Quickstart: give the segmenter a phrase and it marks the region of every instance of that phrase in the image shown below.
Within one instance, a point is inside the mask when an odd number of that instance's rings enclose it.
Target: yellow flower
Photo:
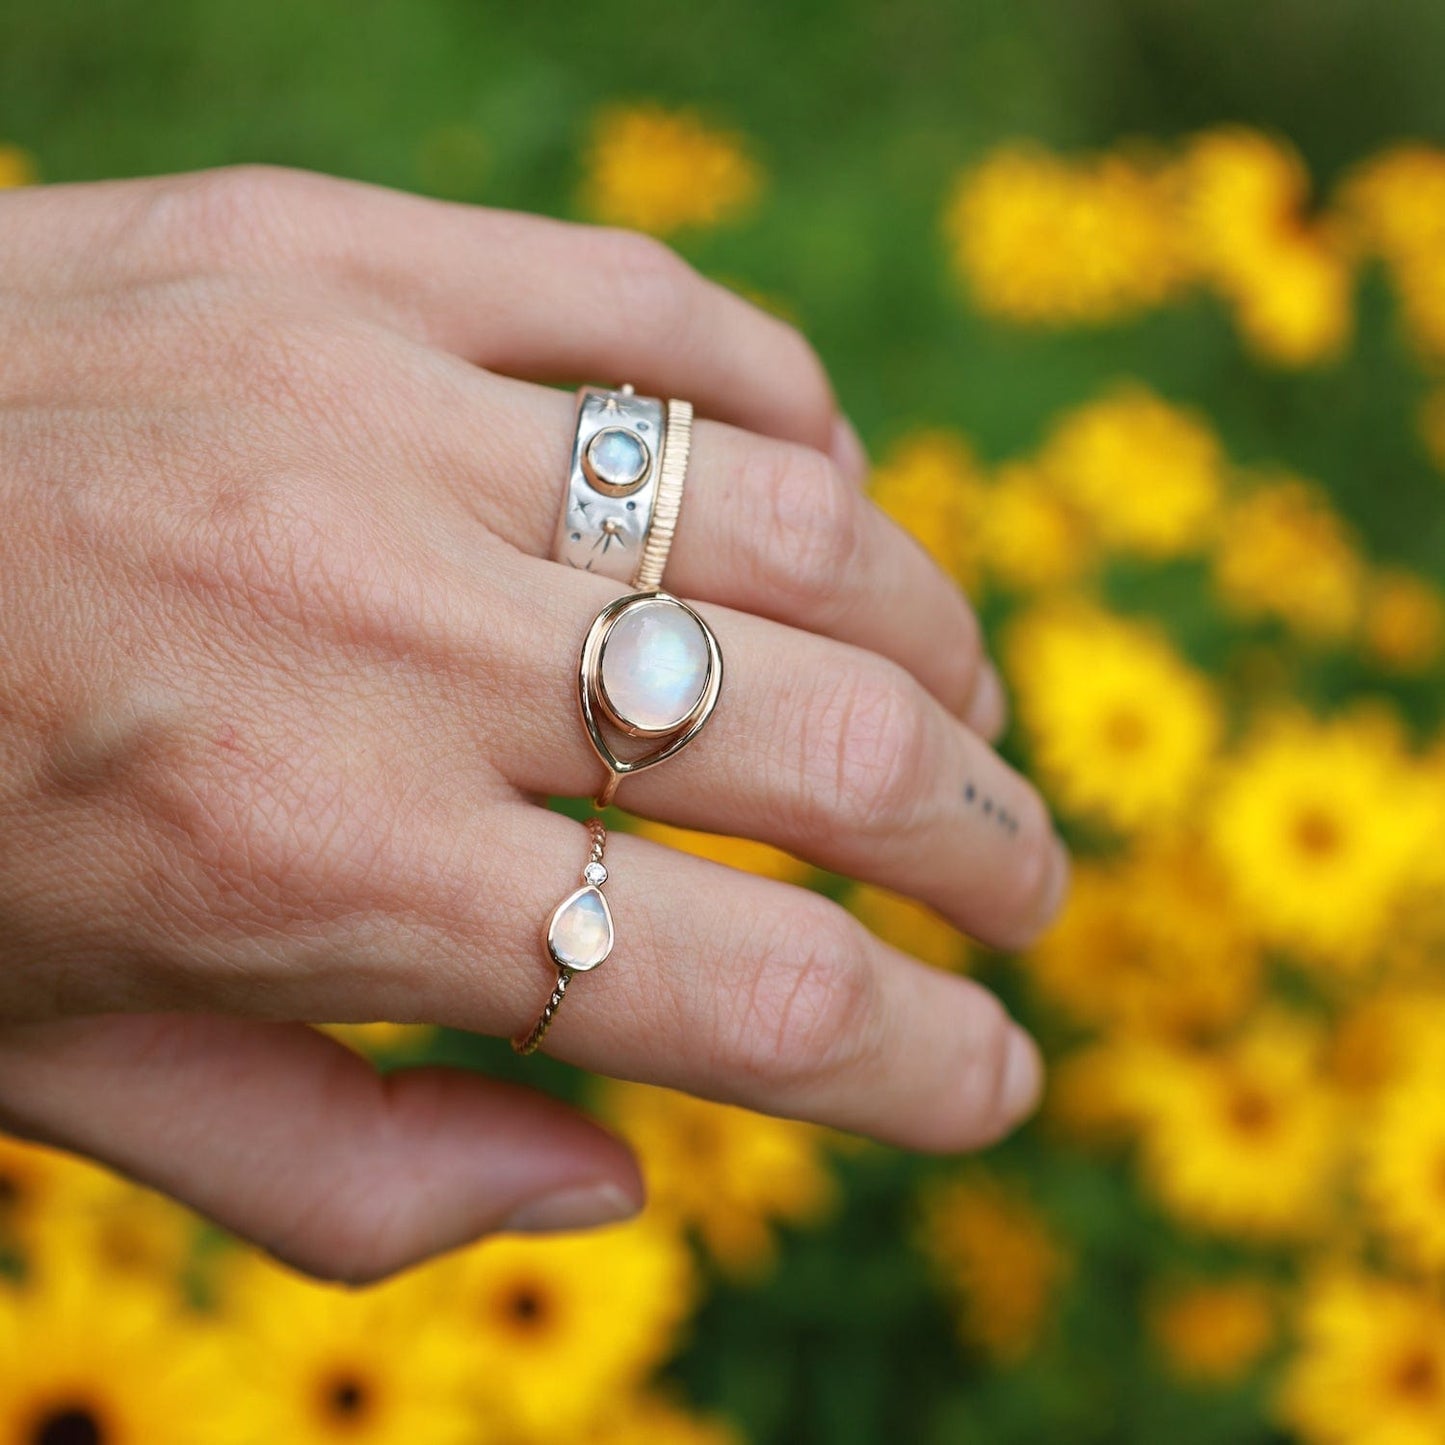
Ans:
[[[230,1321],[227,1331],[228,1361],[246,1393],[233,1418],[229,1438],[239,1445],[266,1440],[295,1445],[408,1441],[421,1445],[468,1445],[477,1438],[478,1415],[467,1394],[475,1364],[465,1333],[446,1314],[423,1274],[360,1291],[309,1281],[249,1253],[236,1258],[223,1277],[223,1304]]]
[[[34,183],[37,178],[34,163],[28,153],[18,147],[0,144],[0,189],[12,188]]]
[[[741,1435],[730,1423],[718,1417],[699,1417],[671,1399],[655,1391],[629,1401],[617,1412],[606,1417],[603,1422],[574,1438],[576,1445],[744,1445]]]
[[[90,1184],[90,1169],[72,1156],[38,1145],[24,1142],[0,1135],[0,1250],[24,1252],[31,1241],[35,1227],[49,1218],[79,1191],[84,1192]]]
[[[368,1023],[330,1024],[322,1026],[323,1031],[362,1054],[374,1058],[388,1058],[419,1053],[435,1038],[437,1030],[431,1025],[372,1022]]]
[[[672,1350],[697,1293],[692,1259],[676,1232],[647,1218],[583,1234],[494,1237],[424,1271],[438,1282],[435,1307],[449,1333],[467,1344],[478,1414],[508,1442],[571,1439],[626,1395]]]
[[[231,1392],[209,1328],[198,1316],[184,1315],[164,1293],[134,1279],[89,1275],[81,1261],[60,1262],[22,1287],[0,1284],[0,1445],[209,1445],[223,1437],[217,1432]]]
[[[1359,621],[1366,576],[1352,535],[1316,486],[1297,478],[1277,475],[1264,481],[1230,507],[1214,559],[1215,585],[1226,607],[1244,618],[1276,617],[1308,640],[1324,642],[1343,640]]]
[[[818,1221],[834,1201],[833,1181],[822,1153],[823,1133],[814,1127],[643,1085],[611,1082],[600,1085],[600,1108],[638,1152],[646,1174],[651,1210],[661,1222],[694,1228],[717,1263],[731,1275],[758,1276],[772,1265],[776,1250],[775,1223],[806,1224]]]
[[[607,108],[597,117],[588,151],[582,193],[582,208],[593,220],[665,236],[686,228],[712,227],[739,217],[753,207],[762,186],[762,174],[738,134],[711,128],[691,111],[669,111],[651,104]]]
[[[1277,1306],[1273,1291],[1260,1280],[1243,1278],[1171,1287],[1156,1298],[1148,1316],[1151,1331],[1172,1373],[1185,1382],[1209,1385],[1232,1385],[1251,1371],[1274,1342],[1277,1331]]]
[[[913,433],[896,443],[875,467],[870,486],[875,502],[924,546],[939,565],[962,585],[973,588],[978,581],[980,552],[976,531],[985,509],[982,475],[971,448],[959,435],[939,429]]]
[[[892,946],[934,966],[952,971],[964,971],[969,964],[969,946],[966,938],[927,907],[899,894],[872,885],[854,884],[849,891],[846,902],[850,911],[876,935]]]
[[[1341,1162],[1340,1109],[1319,1066],[1319,1041],[1313,1030],[1294,1018],[1262,1014],[1237,1040],[1210,1048],[1139,1048],[1127,1084],[1140,1131],[1141,1167],[1149,1190],[1179,1219],[1206,1230],[1248,1238],[1291,1239],[1314,1237],[1331,1216],[1333,1191]]]
[[[658,843],[749,873],[799,885],[807,885],[815,875],[811,866],[783,851],[756,841],[684,829],[640,819],[629,821],[629,831]]]
[[[1345,245],[1333,225],[1308,216],[1309,177],[1295,150],[1256,132],[1229,127],[1194,137],[1181,164],[1180,175],[1188,234],[1200,272],[1234,309],[1235,320],[1248,346],[1264,359],[1286,366],[1305,366],[1335,357],[1343,351],[1352,330],[1352,270]]]
[[[1358,169],[1343,189],[1344,206],[1364,246],[1383,258],[1389,268],[1401,300],[1406,328],[1419,348],[1434,359],[1445,355],[1445,204],[1445,150],[1421,145],[1405,145],[1383,152]]]
[[[1083,1024],[1121,1027],[1149,1035],[1163,1034],[1183,1039],[1201,1037],[1238,1021],[1259,995],[1259,950],[1240,922],[1216,866],[1195,841],[1181,838],[1154,841],[1131,856],[1109,863],[1084,860],[1076,864],[1071,895],[1061,919],[1024,957],[1024,965],[1042,993]]]
[[[1406,261],[1413,257],[1445,252],[1445,150],[1420,144],[1404,144],[1384,150],[1357,168],[1347,180],[1341,192],[1342,205],[1366,247],[1393,262]]]
[[[1220,706],[1206,678],[1182,661],[1157,629],[1082,605],[1036,610],[1015,621],[1005,643],[1019,720],[1030,742],[1038,769],[1062,809],[1126,831],[1172,823],[1188,813],[1216,748],[1221,728]]]
[[[1050,1226],[1019,1185],[1005,1182],[975,1169],[933,1187],[921,1199],[920,1244],[941,1284],[955,1301],[961,1339],[1002,1364],[1018,1364],[1034,1350],[1052,1321],[1058,1293],[1071,1271],[1071,1263]]]
[[[1445,1314],[1436,1298],[1400,1284],[1349,1271],[1320,1278],[1310,1288],[1301,1311],[1302,1342],[1283,1379],[1277,1406],[1283,1424],[1309,1445],[1436,1445],[1445,1435]]]
[[[56,1201],[34,1222],[27,1268],[43,1276],[60,1260],[74,1261],[93,1273],[98,1283],[107,1279],[146,1279],[159,1287],[179,1290],[185,1270],[191,1263],[199,1233],[197,1220],[189,1211],[162,1196],[99,1170],[77,1166],[81,1173],[63,1201]]]
[[[1385,1089],[1360,1132],[1362,1190],[1374,1218],[1413,1266],[1445,1277],[1445,1060],[1437,1059],[1433,1070],[1421,1069],[1412,1077]]]
[[[1077,508],[1054,487],[1038,466],[1018,461],[1000,468],[989,488],[976,523],[979,549],[992,578],[1017,592],[1057,589],[1077,582],[1096,562],[1096,551],[1088,526]]]
[[[1167,172],[1150,160],[1111,153],[1070,162],[1029,145],[1002,147],[959,179],[943,221],[957,270],[981,311],[1018,323],[1050,325],[1105,322],[1125,318],[1174,298],[1188,279]]]
[[[1041,454],[1040,464],[1055,486],[1088,517],[1106,546],[1156,559],[1199,552],[1208,544],[1217,520],[1224,483],[1225,459],[1217,438],[1204,420],[1192,411],[1171,405],[1139,385],[1129,385],[1065,414],[1057,423]]]
[[[1237,897],[1246,905],[1267,940],[1299,951],[1307,961],[1358,967],[1379,945],[1420,858],[1428,848],[1432,812],[1425,804],[1417,773],[1385,730],[1356,716],[1322,723],[1291,712],[1269,719],[1225,769],[1215,796],[1210,821],[1211,840]]]
[[[1374,574],[1365,602],[1364,639],[1368,655],[1389,671],[1411,674],[1427,673],[1438,664],[1445,650],[1445,603],[1438,588],[1423,578],[1398,570],[1385,570]]]

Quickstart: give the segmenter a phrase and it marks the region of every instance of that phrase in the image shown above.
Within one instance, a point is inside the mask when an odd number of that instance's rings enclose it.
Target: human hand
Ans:
[[[826,867],[912,894],[988,943],[1026,944],[1059,907],[1068,867],[1039,796],[987,746],[1002,724],[1003,696],[966,602],[914,544],[863,497],[859,453],[814,354],[795,331],[700,278],[658,243],[631,235],[428,201],[299,173],[249,168],[174,178],[13,192],[0,196],[0,481],[5,501],[0,687],[0,1120],[15,1131],[88,1153],[170,1192],[306,1270],[359,1281],[496,1229],[581,1225],[634,1209],[642,1187],[626,1147],[580,1114],[530,1091],[447,1069],[407,1070],[387,1078],[300,1020],[422,1021],[511,1036],[531,1022],[547,972],[538,932],[581,866],[583,830],[536,800],[595,791],[600,770],[575,714],[576,649],[616,584],[548,562],[574,403],[543,382],[603,376],[694,401],[701,415],[668,588],[700,605],[727,653],[727,686],[711,727],[677,760],[627,783],[629,808],[672,823],[763,839]],[[549,1050],[579,1065],[940,1151],[994,1139],[1034,1106],[1038,1053],[986,990],[890,950],[824,897],[617,834],[607,851],[618,946],[548,1035]]]

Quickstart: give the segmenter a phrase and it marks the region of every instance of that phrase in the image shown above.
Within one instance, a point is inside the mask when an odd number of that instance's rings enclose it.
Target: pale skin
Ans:
[[[688,397],[698,408],[687,498],[666,581],[709,619],[726,657],[726,686],[711,725],[681,756],[624,784],[620,801],[639,815],[773,843],[824,867],[913,895],[985,942],[1018,948],[1043,930],[1063,900],[1068,863],[1037,792],[989,747],[1004,723],[1003,693],[961,593],[863,494],[864,461],[816,355],[796,331],[699,277],[661,245],[634,235],[428,201],[301,173],[246,168],[176,178],[10,192],[0,202],[0,1125],[102,1160],[185,1201],[305,1271],[368,1281],[492,1231],[594,1225],[637,1209],[644,1187],[628,1148],[590,1119],[537,1093],[458,1071],[418,1068],[386,1078],[306,1021],[415,1020],[510,1037],[528,1028],[553,982],[540,931],[586,860],[585,830],[540,804],[545,795],[588,796],[603,780],[576,713],[576,653],[593,617],[622,587],[549,561],[578,379],[633,382],[642,393]],[[1041,1085],[1037,1049],[986,990],[891,950],[825,898],[614,832],[606,851],[618,945],[605,966],[576,980],[544,1047],[569,1062],[935,1152],[970,1149],[1002,1136],[1033,1109]],[[970,786],[1017,822],[1007,831],[963,801]]]

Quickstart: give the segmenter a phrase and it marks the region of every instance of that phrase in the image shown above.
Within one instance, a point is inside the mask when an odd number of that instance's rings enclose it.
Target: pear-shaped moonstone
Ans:
[[[580,888],[566,898],[553,913],[547,932],[548,948],[556,964],[574,971],[585,971],[596,967],[606,959],[613,945],[614,937],[610,910],[604,897],[597,888],[589,885]]]
[[[611,709],[619,720],[645,732],[664,732],[681,724],[696,708],[706,686],[709,654],[703,631],[696,619],[679,603],[658,598],[640,603],[625,611],[607,634],[599,664],[600,684]]]

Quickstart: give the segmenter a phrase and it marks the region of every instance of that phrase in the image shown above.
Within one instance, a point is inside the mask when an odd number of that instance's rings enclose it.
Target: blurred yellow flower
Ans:
[[[1322,961],[1345,967],[1362,965],[1381,942],[1394,911],[1429,843],[1432,814],[1410,762],[1384,730],[1355,716],[1322,723],[1293,712],[1268,718],[1223,771],[1211,808],[1209,836],[1234,890],[1268,940],[1299,951],[1307,961]]]
[[[762,172],[738,134],[710,127],[693,111],[670,111],[653,104],[609,107],[597,115],[586,155],[580,203],[591,220],[667,236],[686,228],[712,227],[737,218],[752,208],[762,187]]]
[[[871,492],[876,503],[925,547],[935,561],[961,585],[973,588],[979,580],[980,548],[977,533],[985,508],[985,491],[981,471],[970,445],[958,434],[943,430],[928,430],[912,433],[896,443],[877,464],[872,475]]]
[[[1097,551],[1087,524],[1077,508],[1055,487],[1036,464],[1016,462],[1000,467],[987,491],[977,519],[978,548],[991,578],[1013,591],[1049,591],[1077,583],[1097,561]]]
[[[210,1445],[224,1437],[217,1431],[233,1396],[232,1379],[222,1369],[212,1332],[199,1317],[182,1315],[171,1296],[133,1278],[90,1275],[83,1261],[50,1260],[44,1273],[22,1287],[0,1281],[0,1441],[5,1445]]]
[[[1355,1272],[1334,1272],[1313,1282],[1300,1312],[1301,1346],[1287,1368],[1277,1402],[1281,1422],[1309,1445],[1434,1445],[1445,1437],[1445,1312],[1435,1294]]]
[[[1388,149],[1358,168],[1343,188],[1342,204],[1364,247],[1381,257],[1389,268],[1400,299],[1406,328],[1417,346],[1430,358],[1445,357],[1445,219],[1445,149],[1412,144]]]
[[[1130,856],[1106,862],[1084,859],[1076,863],[1070,898],[1059,921],[1023,957],[1024,966],[1044,996],[1063,1007],[1077,1022],[1187,1039],[1201,1037],[1237,1022],[1259,996],[1258,946],[1242,926],[1215,864],[1192,839],[1154,839]]]
[[[646,1218],[586,1233],[539,1237],[505,1236],[488,1240],[437,1263],[425,1272],[437,1281],[436,1313],[469,1350],[473,1394],[479,1414],[508,1442],[571,1439],[632,1391],[678,1345],[678,1334],[695,1302],[696,1282],[692,1258],[676,1232]]]
[[[435,1038],[437,1030],[431,1025],[373,1022],[369,1023],[331,1024],[322,1026],[323,1031],[368,1057],[385,1058],[400,1054],[412,1054],[422,1051]]]
[[[1334,358],[1342,352],[1351,334],[1353,275],[1347,249],[1334,223],[1307,215],[1310,184],[1304,164],[1293,148],[1264,135],[1236,127],[1200,133],[1188,144],[1179,170],[1185,228],[1200,274],[1232,305],[1236,322],[1247,345],[1265,360],[1288,366],[1303,366]]]
[[[921,1196],[920,1244],[942,1286],[955,1302],[961,1339],[1003,1365],[1019,1363],[1035,1349],[1053,1320],[1059,1292],[1071,1271],[1071,1262],[1047,1220],[1040,1214],[1020,1184],[1003,1180],[974,1168],[952,1179],[933,1184]]]
[[[0,1135],[0,1251],[24,1253],[31,1240],[35,1226],[49,1220],[78,1192],[85,1194],[91,1182],[91,1170],[72,1156],[43,1146]]]
[[[1215,433],[1197,413],[1169,404],[1140,385],[1130,383],[1059,418],[1041,453],[1040,464],[1055,486],[1088,517],[1105,546],[1156,559],[1201,552],[1213,538],[1225,482],[1225,457]]]
[[[242,1391],[228,1437],[236,1445],[270,1440],[295,1445],[325,1445],[329,1442],[386,1445],[402,1440],[420,1445],[467,1445],[476,1440],[478,1420],[467,1395],[475,1360],[466,1331],[446,1315],[424,1276],[409,1276],[361,1291],[311,1281],[249,1253],[236,1257],[222,1279],[228,1363]]]
[[[1030,145],[1003,146],[960,177],[946,210],[944,226],[956,266],[980,311],[1015,322],[1052,325],[1107,322],[1125,318],[1174,298],[1188,279],[1187,260],[1179,241],[1168,171],[1149,158],[1112,153],[1069,161]]]
[[[1226,607],[1245,619],[1277,617],[1308,641],[1342,641],[1356,627],[1362,607],[1366,575],[1353,536],[1315,485],[1291,476],[1275,476],[1264,480],[1230,507],[1214,558],[1215,585]]]
[[[1404,571],[1386,569],[1373,575],[1365,598],[1364,639],[1367,655],[1387,670],[1407,674],[1426,673],[1438,665],[1445,650],[1445,602],[1438,587],[1423,578]]]
[[[1274,1342],[1278,1332],[1278,1305],[1273,1290],[1261,1280],[1248,1277],[1171,1286],[1157,1294],[1147,1315],[1151,1332],[1172,1374],[1185,1382],[1206,1385],[1233,1385],[1251,1371]]]
[[[37,179],[34,163],[30,155],[19,147],[7,145],[0,145],[0,189],[12,188],[34,183]]]
[[[658,843],[749,873],[799,885],[806,885],[815,875],[810,865],[777,848],[752,840],[679,828],[642,819],[630,819],[628,831]]]
[[[109,1277],[146,1279],[154,1286],[179,1291],[199,1236],[198,1220],[189,1211],[163,1196],[102,1171],[77,1165],[78,1178],[64,1200],[53,1200],[34,1222],[28,1266],[42,1276],[56,1259],[72,1260],[94,1274],[98,1286]]]
[[[1021,725],[1029,741],[1037,769],[1060,809],[1126,831],[1169,824],[1188,813],[1215,751],[1222,724],[1219,703],[1206,678],[1182,661],[1156,626],[1123,619],[1083,603],[1036,609],[1015,619],[1005,637],[1005,652]]]
[[[932,965],[952,971],[964,971],[970,958],[968,939],[929,908],[895,892],[871,885],[855,884],[850,889],[846,899],[849,910],[876,935],[895,948]]]
[[[1372,1215],[1403,1257],[1416,1268],[1445,1278],[1445,1057],[1437,1057],[1434,1069],[1420,1069],[1415,1076],[1386,1088],[1360,1130],[1361,1188]]]
[[[676,1227],[693,1227],[720,1268],[736,1276],[758,1276],[773,1264],[776,1252],[775,1223],[808,1224],[819,1221],[834,1201],[834,1185],[823,1152],[824,1132],[807,1124],[780,1119],[647,1085],[607,1082],[600,1085],[599,1106],[639,1154],[647,1180],[650,1212],[660,1221]]]
[[[744,1445],[743,1438],[733,1425],[720,1417],[694,1415],[678,1403],[654,1391],[629,1401],[621,1409],[609,1414],[601,1423],[570,1439],[569,1445]]]
[[[1129,1080],[1129,1103],[1139,1123],[1141,1171],[1150,1190],[1181,1221],[1207,1231],[1247,1238],[1286,1240],[1314,1237],[1332,1217],[1341,1162],[1340,1109],[1320,1065],[1320,1041],[1314,1030],[1296,1018],[1262,1013],[1234,1041],[1209,1047],[1139,1048]]]

